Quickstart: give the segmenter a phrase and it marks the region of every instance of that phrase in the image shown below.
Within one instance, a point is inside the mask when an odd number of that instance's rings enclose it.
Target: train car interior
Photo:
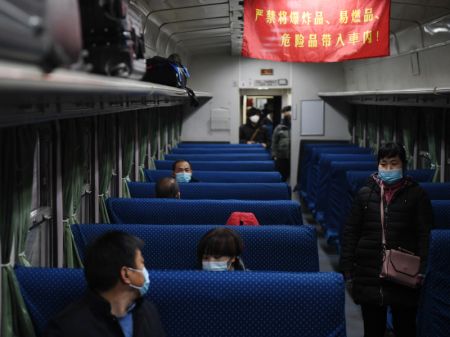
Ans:
[[[58,313],[93,289],[84,273],[88,248],[109,232],[120,231],[141,239],[145,245],[140,249],[151,283],[145,298],[155,304],[166,337],[300,337],[446,337],[450,335],[450,172],[450,0],[302,0],[1,0],[0,5],[0,331],[2,337],[54,337],[68,334],[49,334],[49,323]],[[204,270],[198,260],[198,244],[211,230],[227,227],[243,241],[243,251],[233,272],[216,273]],[[114,336],[138,337],[140,322],[124,323],[111,313],[117,322]],[[392,256],[398,253],[417,260],[416,269]],[[413,286],[397,281],[396,276],[416,280]],[[107,336],[94,325],[90,336]],[[135,303],[126,311],[135,319]],[[81,320],[72,331],[84,331]],[[394,271],[384,269],[390,262]]]

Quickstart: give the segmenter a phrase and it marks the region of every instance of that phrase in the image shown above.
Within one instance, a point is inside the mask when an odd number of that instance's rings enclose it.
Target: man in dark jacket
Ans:
[[[141,252],[143,242],[139,239],[123,232],[113,231],[98,238],[90,247],[87,252],[85,262],[85,275],[87,283],[89,289],[83,298],[70,305],[50,321],[45,336],[50,337],[156,337],[165,337],[157,311],[153,304],[143,298],[150,286],[149,276]]]
[[[252,144],[259,143],[264,147],[269,147],[270,141],[267,129],[261,125],[261,114],[259,110],[252,107],[247,112],[247,120],[246,124],[240,126],[239,131],[239,137],[240,143],[248,144]]]
[[[176,180],[177,183],[192,183],[199,182],[199,180],[193,177],[192,174],[193,172],[191,163],[189,161],[181,159],[182,160],[176,160],[172,165],[173,176]]]
[[[411,337],[416,336],[415,320],[420,290],[405,286],[380,278],[380,274],[383,258],[381,215],[380,207],[383,207],[386,239],[386,249],[396,249],[400,247],[409,251],[420,257],[421,261],[420,273],[425,273],[430,229],[432,224],[432,207],[426,193],[419,185],[408,177],[403,177],[406,166],[406,154],[402,145],[394,143],[389,143],[380,148],[378,155],[378,172],[371,176],[367,184],[358,193],[354,202],[351,213],[343,232],[343,240],[340,265],[353,299],[357,304],[361,304],[364,324],[365,337],[383,337],[385,332],[387,305],[392,308],[394,331],[396,337]],[[381,187],[384,191],[384,197],[381,201]]]
[[[272,139],[272,149],[271,147],[272,156],[275,161],[275,166],[282,176],[282,180],[285,181],[288,179],[290,171],[290,142],[291,138],[290,134],[291,130],[291,106],[287,106],[282,109],[282,120],[280,124],[274,129]]]

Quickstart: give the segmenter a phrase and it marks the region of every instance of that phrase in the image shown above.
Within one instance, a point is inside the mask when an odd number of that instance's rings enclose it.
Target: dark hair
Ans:
[[[382,159],[385,158],[390,158],[398,156],[402,162],[403,166],[403,170],[406,170],[407,163],[406,158],[406,152],[403,145],[399,143],[391,142],[390,142],[381,146],[378,152],[377,160],[378,164],[379,164]]]
[[[159,179],[157,183],[155,185],[155,192],[156,198],[177,198],[179,193],[179,187],[176,181],[173,177],[164,177],[160,179]]]
[[[190,162],[189,161],[184,159],[179,159],[181,160],[176,160],[172,165],[172,171],[175,171],[176,167],[177,164],[181,162],[187,162],[189,165],[192,171],[192,166]]]
[[[239,260],[239,256],[243,253],[243,242],[240,236],[236,232],[229,228],[223,227],[217,227],[207,232],[201,239],[197,247],[197,268],[202,269],[202,260],[205,255],[216,256],[223,256],[234,257],[237,259],[233,264],[234,270],[242,270],[243,268]]]
[[[136,268],[135,261],[137,249],[141,250],[144,244],[142,240],[125,232],[119,231],[111,231],[99,237],[89,245],[87,249],[84,266],[84,274],[89,288],[95,291],[106,291],[114,287],[120,279],[120,272],[122,267],[127,267]]]
[[[291,111],[291,106],[289,105],[284,107],[283,107],[281,111],[282,113],[286,112]]]
[[[259,109],[252,107],[251,108],[247,110],[247,117],[249,117],[255,115],[261,115],[261,111]]]

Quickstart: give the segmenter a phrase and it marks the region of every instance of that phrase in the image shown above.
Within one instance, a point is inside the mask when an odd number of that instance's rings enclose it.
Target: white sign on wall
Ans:
[[[325,110],[324,101],[320,100],[302,100],[301,103],[300,119],[301,135],[304,136],[320,135],[324,135],[324,125],[325,127],[324,110]]]

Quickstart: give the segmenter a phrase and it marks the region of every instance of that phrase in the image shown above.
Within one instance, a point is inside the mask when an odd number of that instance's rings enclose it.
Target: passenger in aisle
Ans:
[[[190,162],[186,160],[177,160],[172,164],[173,178],[174,176],[178,184],[179,183],[190,183],[199,182],[199,180],[193,177],[192,174],[192,166]]]
[[[430,230],[432,223],[432,211],[430,202],[425,191],[409,177],[405,177],[406,163],[406,154],[402,144],[388,143],[381,147],[378,153],[378,172],[371,176],[366,185],[360,189],[354,201],[351,214],[344,228],[341,258],[340,265],[352,296],[357,304],[361,304],[364,323],[365,337],[383,337],[385,333],[387,305],[391,307],[392,311],[394,332],[396,337],[409,337],[416,336],[416,315],[420,290],[402,285],[380,278],[381,267],[385,256],[382,241],[381,206],[384,210],[384,222],[386,242],[386,249],[396,249],[400,247],[414,253],[421,258],[420,273],[425,274]],[[384,199],[380,199],[384,189]]]
[[[286,181],[289,177],[290,169],[290,154],[291,132],[291,106],[285,106],[282,110],[282,120],[280,124],[274,129],[272,139],[272,148],[271,150],[273,159],[275,160],[275,167],[280,173],[282,177],[282,181]]]
[[[206,271],[233,271],[237,270],[241,271],[245,271],[245,267],[242,260],[241,255],[243,251],[243,242],[240,236],[236,232],[229,228],[223,227],[218,227],[207,232],[201,239],[197,247],[197,267]]]
[[[155,185],[155,194],[156,198],[173,198],[180,199],[180,192],[178,184],[175,178],[171,177],[166,177],[159,179],[157,183]]]
[[[259,143],[264,147],[269,147],[270,143],[268,132],[266,128],[262,126],[260,119],[261,119],[261,113],[258,109],[251,107],[247,112],[247,123],[239,127],[239,137],[240,143],[252,144]]]
[[[48,329],[44,335],[48,337],[77,337],[81,336],[92,337],[104,336],[109,337],[161,337],[165,336],[156,308],[151,302],[144,298],[150,286],[149,274],[145,266],[141,251],[144,244],[142,240],[124,232],[116,231],[111,231],[97,238],[88,249],[86,255],[84,272],[88,287],[88,291],[83,298],[71,304],[49,322]]]

